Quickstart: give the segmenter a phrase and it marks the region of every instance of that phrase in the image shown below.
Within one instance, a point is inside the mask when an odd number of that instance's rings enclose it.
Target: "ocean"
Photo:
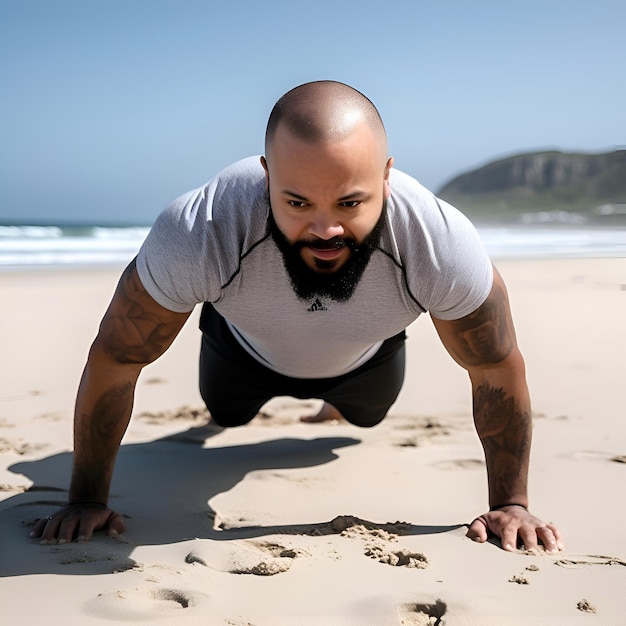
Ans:
[[[0,223],[0,271],[13,271],[29,269],[48,269],[66,267],[124,266],[134,257],[149,231],[150,226],[112,226],[65,224],[29,225]],[[626,257],[626,226],[605,226],[578,224],[543,224],[495,225],[477,225],[477,229],[492,259]]]
[[[56,225],[52,224],[40,225],[6,224],[0,224],[0,271],[6,271],[24,269],[41,269],[78,266],[85,267],[126,265],[136,254],[149,231],[150,226],[111,226],[70,224]]]

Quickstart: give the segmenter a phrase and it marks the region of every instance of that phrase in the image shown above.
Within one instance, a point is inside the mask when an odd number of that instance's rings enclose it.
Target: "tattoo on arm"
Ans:
[[[106,390],[102,396],[97,399],[90,415],[82,414],[76,425],[76,438],[79,445],[75,446],[75,459],[71,495],[71,500],[97,500],[105,503],[108,498],[108,491],[114,459],[122,437],[125,431],[132,408],[134,392],[134,386],[130,381]]]
[[[486,364],[494,364],[502,361],[512,352],[515,343],[512,327],[509,320],[509,309],[505,290],[499,285],[495,285],[488,299],[473,313],[455,322],[458,338],[453,349],[455,358],[468,366]]]
[[[484,448],[489,476],[489,488],[491,505],[509,501],[511,497],[526,493],[528,464],[531,441],[531,421],[530,410],[522,403],[517,402],[515,397],[507,396],[503,388],[484,383],[474,390],[474,418],[477,432]]]
[[[135,269],[135,260],[126,269],[121,278],[116,291],[115,306],[110,307],[101,326],[101,332],[105,338],[107,351],[117,362],[124,363],[146,364],[153,361],[167,349],[181,328],[181,318],[187,319],[181,314],[165,313],[161,309],[158,314],[149,306],[154,305],[141,283]]]

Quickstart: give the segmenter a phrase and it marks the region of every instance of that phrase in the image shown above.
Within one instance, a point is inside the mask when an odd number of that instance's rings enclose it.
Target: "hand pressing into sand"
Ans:
[[[482,543],[486,541],[491,534],[499,538],[503,549],[509,551],[515,551],[520,543],[527,550],[536,550],[539,543],[543,544],[545,550],[550,553],[563,550],[564,546],[560,531],[552,524],[547,524],[533,515],[520,505],[509,505],[488,512],[476,518],[471,524],[466,536],[475,541]]]
[[[106,505],[98,503],[76,503],[67,505],[52,516],[39,520],[29,535],[33,538],[39,538],[42,544],[59,544],[70,543],[75,539],[79,542],[86,542],[90,540],[95,530],[105,530],[110,537],[116,537],[123,532],[125,527],[122,516],[118,513],[110,509]]]

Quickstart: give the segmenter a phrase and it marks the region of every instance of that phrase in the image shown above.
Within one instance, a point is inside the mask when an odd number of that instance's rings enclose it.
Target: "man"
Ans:
[[[265,157],[245,159],[224,170],[208,184],[179,198],[160,215],[137,257],[124,272],[92,346],[76,400],[74,462],[68,504],[52,517],[39,521],[31,534],[45,542],[88,540],[96,529],[114,535],[123,531],[122,517],[106,506],[116,454],[130,418],[136,381],[143,367],[165,353],[197,303],[203,303],[200,390],[213,419],[223,427],[247,424],[270,397],[281,395],[325,400],[317,420],[340,417],[365,428],[380,423],[399,393],[404,377],[404,329],[427,310],[448,352],[468,372],[472,383],[475,425],[484,448],[488,472],[490,510],[472,521],[467,536],[483,543],[490,533],[500,538],[503,548],[513,551],[520,543],[530,550],[541,542],[549,552],[563,548],[558,529],[528,513],[527,478],[531,433],[531,414],[522,356],[517,348],[505,287],[483,249],[474,229],[458,211],[437,199],[412,178],[392,168],[384,126],[374,105],[357,91],[339,82],[323,81],[302,85],[285,94],[273,109],[267,126]]]

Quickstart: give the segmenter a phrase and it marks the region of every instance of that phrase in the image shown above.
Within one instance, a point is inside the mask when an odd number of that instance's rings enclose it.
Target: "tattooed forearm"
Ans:
[[[120,417],[131,413],[133,401],[133,386],[129,381],[119,386],[107,390],[95,403],[92,414],[84,418],[88,429],[86,435],[90,441],[97,442],[105,446],[117,440],[120,434]]]
[[[90,411],[88,401],[83,408],[85,412],[78,414],[75,423],[75,445],[73,479],[70,494],[71,500],[90,500],[106,502],[108,495],[108,489],[118,448],[128,423],[133,406],[134,385],[129,381],[105,390],[96,400]]]
[[[474,390],[474,417],[477,432],[481,440],[485,453],[489,479],[490,503],[495,505],[513,501],[520,497],[526,498],[527,477],[531,438],[531,420],[530,411],[524,398],[520,400],[506,394],[503,388],[484,383]]]
[[[475,425],[484,448],[489,480],[490,502],[492,506],[510,502],[527,505],[526,489],[531,432],[530,403],[525,377],[525,368],[523,358],[518,348],[505,285],[495,267],[490,293],[484,303],[471,314],[456,320],[444,320],[432,318],[443,344],[454,359],[468,371],[472,383]]]

